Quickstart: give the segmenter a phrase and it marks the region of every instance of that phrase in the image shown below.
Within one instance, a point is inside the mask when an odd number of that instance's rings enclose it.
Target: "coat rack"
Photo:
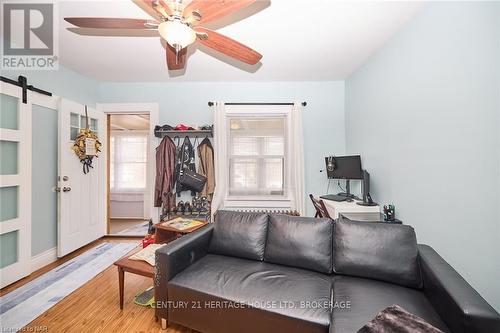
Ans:
[[[208,130],[182,130],[184,131],[178,130],[164,130],[158,129],[160,130],[155,130],[155,136],[161,138],[168,136],[172,138],[177,137],[196,137],[194,136],[203,137],[213,137],[213,131],[212,129]]]

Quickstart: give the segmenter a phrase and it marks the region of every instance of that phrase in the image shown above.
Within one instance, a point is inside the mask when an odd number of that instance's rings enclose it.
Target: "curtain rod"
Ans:
[[[21,87],[23,91],[22,92],[22,101],[25,105],[27,102],[27,90],[30,90],[44,95],[51,96],[52,96],[52,93],[43,90],[27,84],[27,78],[23,76],[19,76],[17,81],[8,78],[3,76],[0,76],[0,81],[4,82]]]
[[[294,105],[294,103],[225,103],[225,105]],[[214,104],[214,102],[209,101],[208,104],[208,106],[213,106]],[[300,104],[303,106],[307,106],[307,101],[306,103],[305,101]]]

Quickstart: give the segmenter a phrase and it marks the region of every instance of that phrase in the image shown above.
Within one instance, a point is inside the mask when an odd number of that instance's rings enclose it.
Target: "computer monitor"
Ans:
[[[375,206],[378,204],[374,202],[373,201],[370,194],[370,174],[365,169],[363,172],[364,178],[362,182],[362,191],[363,201],[357,202],[358,205],[363,206]]]
[[[328,179],[339,179],[346,180],[346,193],[339,193],[340,196],[345,196],[347,200],[351,200],[356,197],[350,193],[350,180],[362,180],[364,175],[361,164],[361,158],[358,154],[353,156],[333,156],[325,157],[325,159],[327,174]]]
[[[353,156],[333,156],[325,157],[327,176],[330,179],[342,179],[349,180],[354,179],[363,180],[363,172],[361,164],[361,159],[360,155],[355,155]]]

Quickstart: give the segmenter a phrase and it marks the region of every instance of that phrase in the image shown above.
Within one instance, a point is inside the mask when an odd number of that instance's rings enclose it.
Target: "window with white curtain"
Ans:
[[[235,116],[229,118],[229,143],[228,148],[229,170],[229,185],[228,192],[229,196],[284,196],[286,179],[285,166],[287,162],[286,150],[286,116],[280,115],[278,116]]]
[[[148,133],[140,133],[112,132],[110,136],[110,188],[113,193],[128,192],[142,192],[146,190],[147,182],[147,163],[148,137]]]

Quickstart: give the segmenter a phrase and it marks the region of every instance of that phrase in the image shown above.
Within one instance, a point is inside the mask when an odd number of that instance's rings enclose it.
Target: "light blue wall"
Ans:
[[[82,104],[95,105],[97,101],[99,93],[99,88],[98,81],[91,79],[61,65],[60,64],[59,70],[55,71],[29,70],[31,71],[11,71],[13,70],[2,71],[1,75],[17,81],[18,76],[22,75],[28,78],[28,84],[50,92],[54,94]]]
[[[160,106],[160,122],[175,125],[179,123],[199,125],[213,122],[213,115],[211,110],[207,105],[207,101],[244,102],[283,102],[304,101],[308,103],[303,112],[306,189],[306,193],[323,194],[326,190],[326,177],[324,173],[320,173],[319,169],[324,169],[324,156],[332,154],[343,154],[345,149],[344,86],[343,80],[334,82],[271,82],[249,83],[221,83],[217,82],[193,83],[101,83],[100,90],[100,102],[158,102]],[[308,200],[308,214],[313,214],[313,209]]]
[[[57,193],[52,190],[57,186],[58,164],[58,111],[35,105],[33,105],[32,120],[33,125],[32,130],[32,218],[31,226],[32,240],[31,252],[33,256],[53,248],[57,246]]]
[[[398,216],[406,223],[415,227],[419,242],[430,244],[464,276],[490,303],[500,310],[500,233],[499,197],[500,61],[500,2],[481,3],[464,2],[460,3],[432,3],[346,81],[346,148],[348,153],[361,153],[365,167],[371,172],[373,198],[381,203],[394,202]]]

